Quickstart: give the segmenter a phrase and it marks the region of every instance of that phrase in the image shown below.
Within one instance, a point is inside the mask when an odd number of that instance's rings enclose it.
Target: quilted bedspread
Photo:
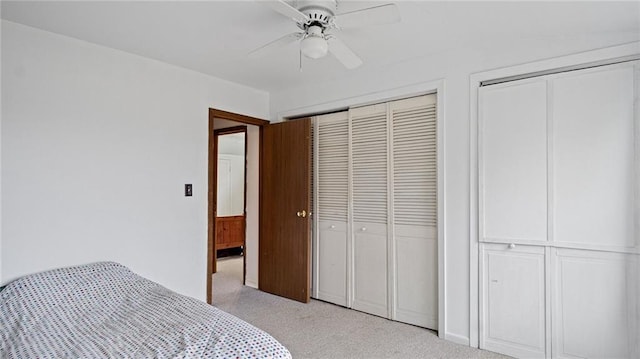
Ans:
[[[110,261],[86,265],[52,270],[23,277],[8,284],[0,293],[0,358],[291,358],[289,351],[267,333],[229,314],[198,300],[178,294],[156,283],[137,275],[122,265]]]

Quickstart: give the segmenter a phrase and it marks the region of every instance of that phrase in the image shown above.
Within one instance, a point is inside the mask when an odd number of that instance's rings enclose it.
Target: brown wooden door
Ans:
[[[259,266],[259,289],[276,295],[307,303],[310,297],[310,220],[309,216],[310,198],[311,149],[310,142],[310,119],[302,119],[263,126],[261,169]]]

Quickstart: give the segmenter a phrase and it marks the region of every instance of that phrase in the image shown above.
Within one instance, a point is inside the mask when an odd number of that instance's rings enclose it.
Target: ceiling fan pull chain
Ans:
[[[303,67],[302,60],[302,52],[300,48],[299,51],[299,72],[302,72]]]

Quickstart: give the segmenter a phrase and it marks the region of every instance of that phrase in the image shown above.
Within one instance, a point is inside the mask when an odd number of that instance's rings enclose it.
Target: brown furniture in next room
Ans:
[[[216,217],[216,249],[219,250],[240,247],[244,247],[245,225],[245,216],[227,216],[223,217]]]

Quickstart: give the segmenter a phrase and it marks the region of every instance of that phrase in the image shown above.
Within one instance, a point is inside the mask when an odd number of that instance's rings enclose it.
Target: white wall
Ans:
[[[530,39],[508,44],[495,44],[490,48],[469,48],[416,59],[384,68],[367,68],[366,61],[362,68],[352,71],[350,77],[323,83],[314,83],[304,87],[294,88],[271,94],[271,121],[279,121],[284,116],[293,116],[333,110],[340,107],[359,104],[362,98],[381,101],[399,95],[416,95],[412,91],[422,83],[444,79],[445,153],[445,192],[446,292],[446,309],[445,338],[461,343],[469,343],[470,303],[469,259],[470,255],[469,220],[470,205],[469,200],[470,187],[469,174],[469,78],[471,73],[507,66],[639,40],[640,35],[631,38],[627,35],[603,34],[589,34],[581,38],[569,37]]]
[[[181,293],[205,299],[206,276],[208,108],[211,107],[261,118],[268,117],[269,97],[267,93],[159,62],[2,20],[2,224],[1,283],[21,275],[50,268],[106,260],[118,261],[145,276]],[[184,197],[184,183],[192,183],[194,197]]]
[[[0,285],[3,283],[2,266],[2,213],[2,178],[2,111],[0,110]],[[3,97],[2,94],[2,90],[0,87],[0,109],[2,108],[2,101]],[[2,82],[2,77],[3,79],[2,71],[0,71],[0,85]],[[0,25],[0,43],[1,41],[2,31],[2,27]],[[1,61],[2,55],[2,48],[0,45],[0,59]],[[2,62],[0,61],[0,67]]]
[[[117,260],[142,274],[184,294],[204,299],[206,258],[207,111],[211,107],[261,118],[279,119],[279,113],[301,114],[310,109],[329,111],[334,103],[369,94],[383,101],[389,90],[445,78],[446,206],[447,338],[463,342],[469,338],[469,77],[471,73],[638,40],[611,34],[588,34],[581,38],[567,37],[531,39],[512,44],[494,44],[494,48],[473,48],[430,56],[382,68],[360,68],[344,79],[284,90],[270,95],[266,93],[151,60],[2,20],[2,114],[0,148],[2,166],[0,232],[0,283],[42,269],[101,260]],[[257,183],[248,186],[247,246],[257,246],[257,226],[250,226],[251,208],[257,208]],[[257,251],[247,251],[247,285],[257,283]],[[183,183],[194,183],[194,198],[183,198]],[[257,155],[257,141],[248,141],[248,156]],[[248,136],[257,135],[259,129],[249,125]],[[250,165],[247,178],[258,178]]]

